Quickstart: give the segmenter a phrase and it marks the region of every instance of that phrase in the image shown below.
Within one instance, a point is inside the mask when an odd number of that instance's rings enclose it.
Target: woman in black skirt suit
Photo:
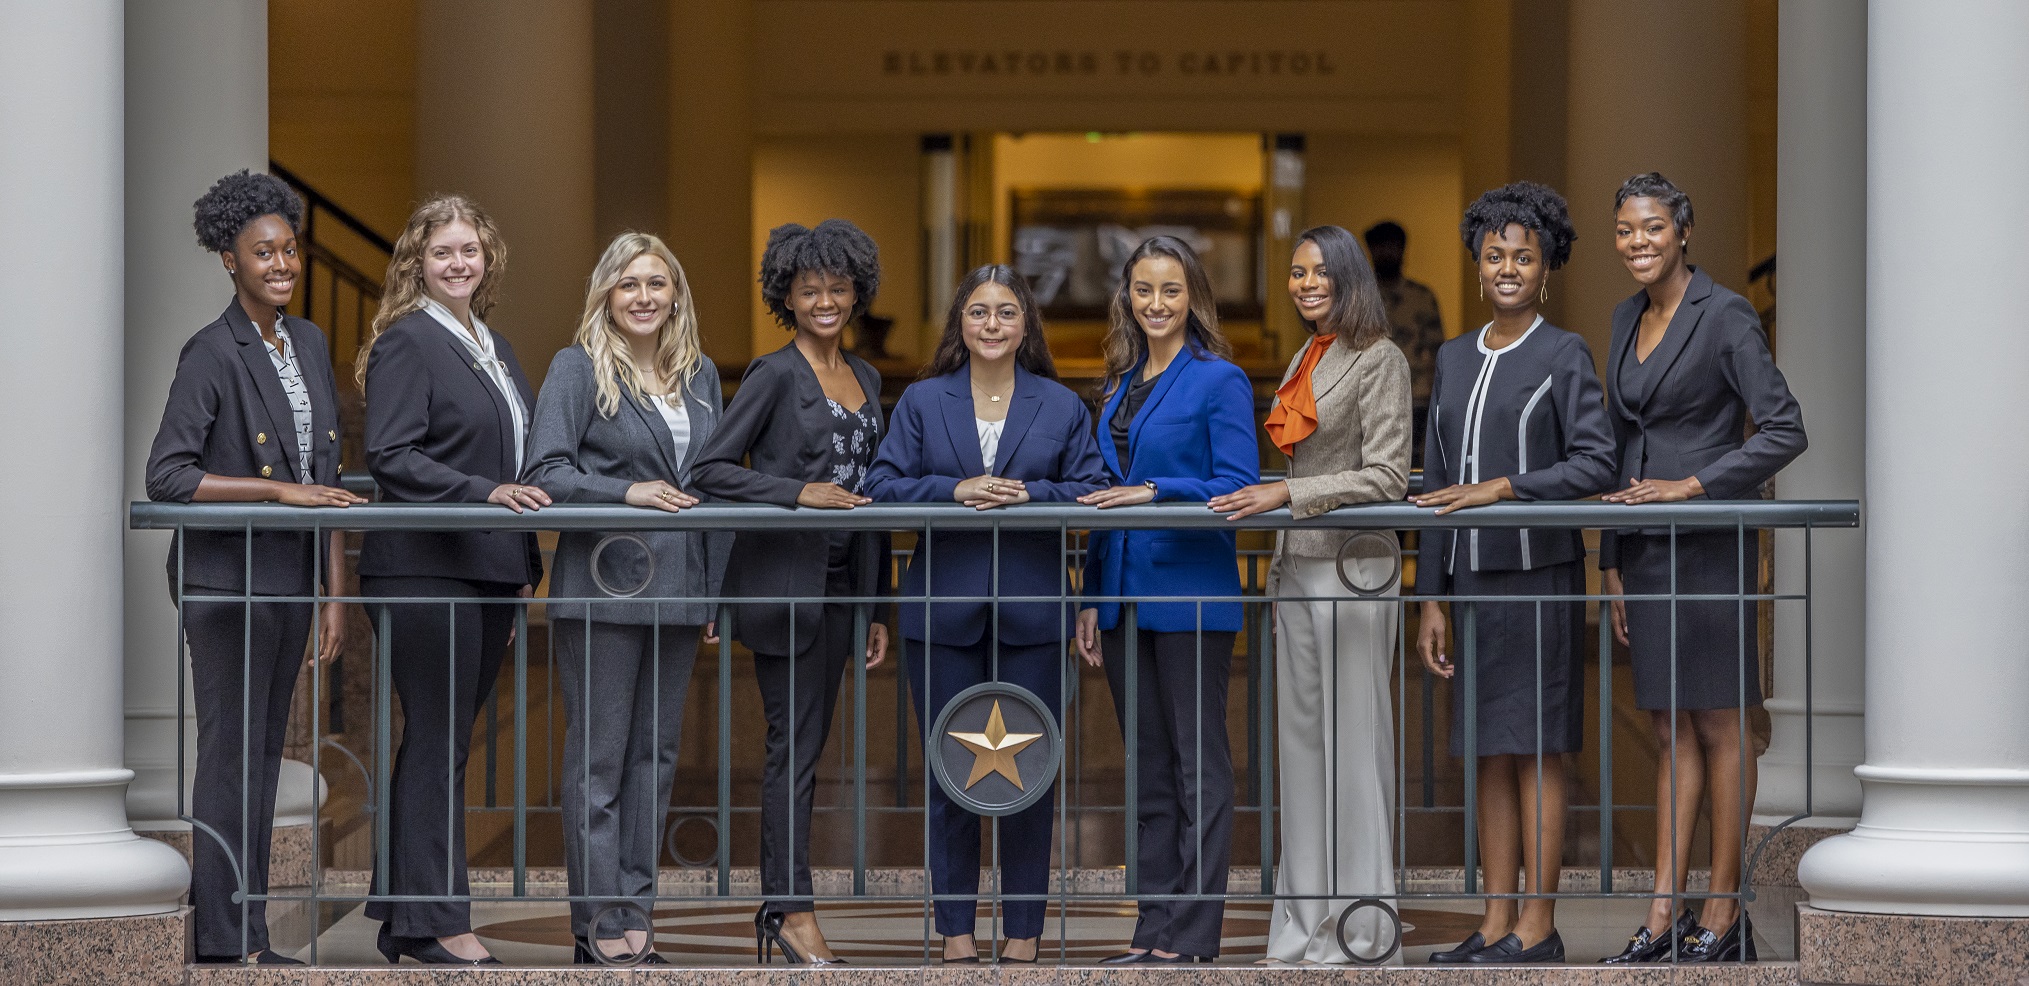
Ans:
[[[1637,504],[1704,497],[1719,500],[1759,498],[1761,486],[1806,449],[1801,410],[1772,358],[1754,306],[1688,262],[1688,238],[1694,221],[1689,197],[1658,173],[1630,178],[1616,194],[1615,244],[1642,290],[1616,307],[1606,372],[1607,406],[1616,431],[1619,470],[1609,502]],[[1675,761],[1658,767],[1656,894],[1646,921],[1612,962],[1753,960],[1752,928],[1736,897],[1708,897],[1695,920],[1687,910],[1673,921],[1671,895],[1683,893],[1700,800],[1711,801],[1711,894],[1734,894],[1740,889],[1746,820],[1756,786],[1756,757],[1742,745],[1744,715],[1762,702],[1751,602],[1613,602],[1614,633],[1632,652],[1637,705],[1651,714],[1658,743]],[[1757,542],[1726,531],[1678,533],[1661,528],[1602,532],[1600,565],[1606,594],[1737,594],[1757,592]],[[1742,439],[1750,419],[1757,432]]]
[[[1613,444],[1590,349],[1581,337],[1546,323],[1536,309],[1547,293],[1548,274],[1566,262],[1574,236],[1563,197],[1541,184],[1519,182],[1486,192],[1468,209],[1460,228],[1494,318],[1482,329],[1447,342],[1438,352],[1424,462],[1427,493],[1413,499],[1444,514],[1502,500],[1569,500],[1597,494],[1613,485]],[[1443,603],[1424,601],[1418,637],[1420,655],[1429,671],[1453,680],[1452,755],[1478,757],[1478,835],[1487,893],[1517,894],[1517,868],[1527,871],[1521,894],[1557,893],[1567,809],[1564,754],[1579,751],[1583,736],[1582,601],[1454,603],[1454,612],[1473,614],[1475,694],[1468,699],[1446,650]],[[1422,595],[1583,595],[1584,546],[1577,530],[1463,529],[1425,532],[1416,586]],[[1488,899],[1482,926],[1457,947],[1432,954],[1436,963],[1562,962],[1565,953],[1554,920],[1554,898],[1527,899]],[[1467,750],[1463,730],[1469,716],[1477,725],[1475,741]]]
[[[866,312],[878,287],[880,270],[876,246],[868,235],[847,221],[831,219],[812,229],[790,223],[770,231],[760,275],[763,300],[781,325],[794,333],[791,344],[752,360],[719,426],[692,467],[697,492],[728,501],[845,510],[872,502],[862,492],[883,428],[878,371],[841,347],[845,324]],[[762,801],[761,885],[767,900],[754,917],[758,944],[781,948],[788,963],[837,964],[815,917],[808,861],[816,763],[826,744],[844,670],[851,659],[855,605],[806,602],[796,605],[751,602],[733,607],[731,633],[753,653],[767,724]],[[841,597],[873,595],[881,583],[888,538],[875,532],[742,530],[736,533],[722,588],[727,597]],[[870,622],[865,655],[868,669],[880,665],[887,646],[887,627]]]
[[[233,901],[237,891],[264,895],[279,767],[294,688],[313,622],[312,603],[267,601],[263,597],[311,595],[321,576],[326,594],[343,595],[344,539],[333,531],[321,551],[309,532],[256,532],[250,552],[243,533],[192,530],[168,553],[172,596],[181,599],[197,717],[197,759],[190,814],[215,834],[195,833],[190,901],[197,962],[294,963],[270,950],[264,900]],[[297,506],[343,507],[363,500],[337,486],[341,444],[335,380],[323,334],[313,323],[283,314],[303,271],[297,236],[304,215],[301,201],[279,178],[243,171],[221,178],[195,205],[198,240],[219,255],[236,295],[219,317],[193,335],[182,351],[145,474],[149,498],[169,502],[279,502]],[[316,654],[327,660],[338,655],[344,641],[345,607],[328,601],[319,615]],[[251,563],[251,601],[242,601]]]

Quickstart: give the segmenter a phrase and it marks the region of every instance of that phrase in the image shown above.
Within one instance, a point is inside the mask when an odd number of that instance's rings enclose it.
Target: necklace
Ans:
[[[988,400],[993,403],[1001,403],[1003,399],[1002,395],[989,393],[975,383],[972,388],[976,394],[987,397]]]

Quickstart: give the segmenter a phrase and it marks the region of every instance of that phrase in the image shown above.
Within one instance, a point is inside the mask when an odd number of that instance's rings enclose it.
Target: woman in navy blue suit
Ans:
[[[890,502],[958,502],[982,510],[1029,502],[1067,502],[1109,483],[1084,402],[1057,381],[1038,308],[1024,279],[1009,265],[976,268],[959,285],[939,346],[921,380],[904,391],[866,485],[872,499]],[[1058,714],[1067,612],[1059,603],[902,603],[902,629],[917,720],[926,731],[953,696],[992,679],[1026,688]],[[937,533],[913,558],[903,580],[902,596],[935,596],[1057,596],[1066,582],[1059,536],[1049,532],[1009,532],[999,535],[997,571],[991,532]],[[929,785],[929,870],[937,902],[935,919],[947,962],[977,962],[974,928],[979,876],[979,818]],[[1054,791],[1001,821],[1000,886],[1009,895],[1047,894]],[[1044,901],[1006,901],[1002,960],[1033,962],[1044,921]]]
[[[1161,501],[1205,502],[1259,481],[1252,386],[1221,333],[1209,280],[1192,248],[1174,237],[1157,236],[1142,243],[1127,259],[1111,308],[1102,401],[1100,452],[1122,484],[1081,497],[1078,502],[1104,507]],[[1232,648],[1243,619],[1240,603],[1146,602],[1137,606],[1135,659],[1138,749],[1138,890],[1155,896],[1225,893],[1234,789],[1225,715]],[[1241,593],[1232,531],[1095,531],[1088,552],[1083,589],[1097,597],[1236,597]],[[1105,963],[1185,962],[1217,957],[1224,906],[1217,901],[1143,901],[1131,948]],[[1077,644],[1087,663],[1104,666],[1124,731],[1127,705],[1126,624],[1119,603],[1103,601],[1079,612]]]

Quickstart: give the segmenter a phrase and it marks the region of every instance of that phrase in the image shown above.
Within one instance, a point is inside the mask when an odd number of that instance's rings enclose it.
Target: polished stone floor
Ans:
[[[820,904],[819,915],[835,951],[859,965],[900,966],[929,964],[936,954],[924,945],[933,939],[923,902],[885,886],[877,895]],[[682,966],[752,967],[756,961],[752,923],[753,903],[694,896],[664,896],[653,915],[658,950]],[[277,949],[311,961],[323,966],[383,966],[373,944],[379,923],[366,919],[355,901],[276,902],[269,906]],[[572,961],[568,908],[562,901],[479,901],[472,907],[475,930],[502,961],[514,966],[563,966]],[[1076,901],[1050,906],[1041,959],[1046,963],[1086,965],[1120,950],[1134,926],[1133,905],[1117,901]],[[1431,952],[1454,944],[1477,927],[1479,908],[1475,901],[1419,897],[1413,895],[1456,893],[1457,887],[1425,882],[1407,885],[1401,905],[1403,962],[1420,966]],[[1645,902],[1637,897],[1568,899],[1559,904],[1558,923],[1570,963],[1589,963],[1617,951],[1640,919]],[[1795,959],[1794,914],[1799,891],[1765,887],[1750,908],[1763,961]],[[1221,965],[1244,965],[1262,958],[1268,923],[1267,902],[1236,901],[1227,908]],[[978,935],[985,942],[994,926],[991,904],[982,906]],[[334,896],[358,895],[364,887],[331,883],[324,892]],[[530,883],[530,895],[562,894],[561,885]],[[478,895],[505,894],[508,886],[480,883],[473,890]],[[684,880],[673,891],[683,895],[703,888]],[[751,886],[734,885],[735,894],[755,892]]]

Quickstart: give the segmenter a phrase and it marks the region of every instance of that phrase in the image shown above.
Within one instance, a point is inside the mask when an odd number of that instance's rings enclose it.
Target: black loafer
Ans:
[[[1566,960],[1560,934],[1554,930],[1535,946],[1524,948],[1519,937],[1511,933],[1492,944],[1473,953],[1464,959],[1465,964],[1531,964],[1550,963],[1561,964]]]
[[[1677,961],[1684,963],[1726,962],[1757,962],[1751,922],[1744,909],[1723,935],[1716,934],[1709,929],[1700,927],[1687,937],[1677,955]]]
[[[1152,952],[1140,952],[1128,951],[1099,960],[1098,965],[1119,965],[1140,963],[1153,954]]]
[[[1644,927],[1638,929],[1620,954],[1600,959],[1603,964],[1634,964],[1666,961],[1673,958],[1682,942],[1689,938],[1696,928],[1695,918],[1687,907],[1682,910],[1671,927],[1659,935]]]
[[[1170,957],[1159,956],[1154,951],[1141,954],[1138,964],[1193,964],[1201,961],[1200,957],[1181,953]]]
[[[1459,945],[1451,949],[1431,953],[1428,960],[1431,964],[1455,964],[1465,962],[1471,955],[1487,946],[1483,936],[1476,930]]]

